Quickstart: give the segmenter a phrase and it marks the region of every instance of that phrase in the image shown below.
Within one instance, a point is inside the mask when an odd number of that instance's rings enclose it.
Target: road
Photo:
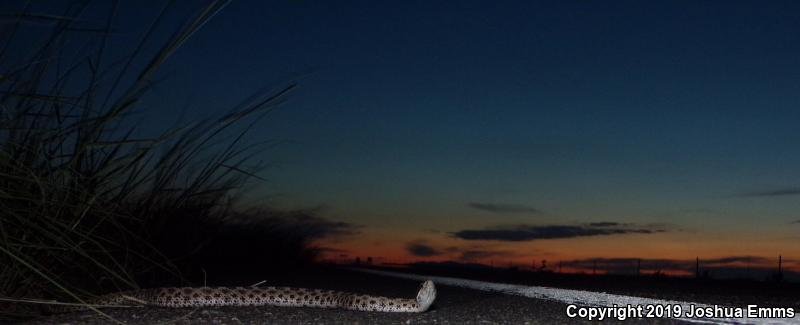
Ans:
[[[438,296],[433,308],[425,313],[388,313],[362,312],[332,309],[277,307],[223,307],[190,309],[146,308],[105,310],[112,318],[128,324],[558,324],[589,323],[585,320],[567,318],[566,313],[567,304],[560,302],[438,284]],[[296,277],[276,280],[265,285],[311,287],[399,297],[414,297],[419,285],[418,280],[339,270],[332,270],[312,277]],[[34,321],[27,324],[110,324],[111,320],[87,311],[75,313],[56,315]],[[687,324],[681,321],[666,319],[628,319],[625,324]]]

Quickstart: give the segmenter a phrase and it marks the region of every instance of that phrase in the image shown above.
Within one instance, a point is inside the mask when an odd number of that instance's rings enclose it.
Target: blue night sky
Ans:
[[[148,99],[163,121],[173,122],[188,103],[185,119],[216,115],[261,88],[300,82],[286,104],[259,125],[252,139],[284,139],[288,142],[266,152],[263,159],[274,164],[262,174],[269,180],[255,189],[251,198],[284,208],[319,207],[325,217],[362,226],[358,236],[329,243],[334,248],[401,259],[427,255],[405,251],[409,242],[441,249],[454,246],[513,253],[504,257],[527,259],[522,250],[563,257],[610,256],[682,256],[687,254],[772,256],[781,252],[799,257],[800,179],[800,2],[792,1],[397,1],[234,1],[180,50],[163,71],[164,82]],[[475,241],[459,235],[459,231],[588,224],[609,222],[658,232],[624,232],[606,236],[580,235],[516,241],[498,237]],[[585,246],[600,248],[583,253]]]

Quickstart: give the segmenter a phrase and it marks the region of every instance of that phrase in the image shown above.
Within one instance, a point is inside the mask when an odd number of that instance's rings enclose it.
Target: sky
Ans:
[[[277,139],[285,141],[261,156],[271,166],[261,174],[268,180],[248,193],[251,202],[287,209],[307,209],[324,218],[351,225],[353,232],[321,241],[332,257],[371,257],[383,262],[446,261],[523,264],[600,259],[615,261],[636,258],[670,261],[762,262],[770,267],[781,253],[789,267],[800,270],[800,109],[800,3],[793,1],[397,1],[233,1],[176,53],[162,73],[162,81],[147,100],[155,125],[216,115],[259,89],[299,83],[284,105],[259,124],[251,137],[256,140]],[[119,42],[124,42],[160,10],[158,0],[120,13]],[[177,17],[187,17],[192,8],[184,2],[169,10]],[[176,26],[164,24],[164,36]]]

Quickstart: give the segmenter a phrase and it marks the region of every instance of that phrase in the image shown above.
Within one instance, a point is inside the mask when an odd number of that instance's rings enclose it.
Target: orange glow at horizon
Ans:
[[[785,247],[795,247],[786,241],[755,241],[746,234],[718,236],[676,232],[672,233],[593,236],[576,238],[539,240],[514,242],[464,240],[441,234],[430,234],[422,235],[413,231],[399,231],[377,229],[348,240],[320,243],[321,246],[335,249],[323,255],[323,259],[344,262],[351,261],[358,257],[364,262],[370,256],[376,264],[404,264],[418,262],[437,262],[454,261],[499,266],[515,266],[523,268],[539,267],[544,259],[549,269],[554,270],[560,262],[594,259],[632,259],[678,261],[682,263],[692,263],[699,257],[701,262],[729,257],[753,257],[753,262],[734,261],[723,265],[727,267],[761,269],[776,269],[779,253],[783,258],[782,270],[800,272],[800,261],[795,260],[800,254],[800,249],[786,251]],[[415,255],[409,252],[408,245],[414,243],[430,247],[433,251],[427,256]],[[690,271],[668,269],[662,270],[664,274],[685,276],[694,274]],[[561,271],[571,273],[591,272],[591,268],[563,267]],[[652,269],[641,269],[642,274],[654,273]],[[486,255],[464,253],[466,252],[482,252]],[[729,238],[739,238],[735,242]],[[598,269],[598,273],[606,271]]]

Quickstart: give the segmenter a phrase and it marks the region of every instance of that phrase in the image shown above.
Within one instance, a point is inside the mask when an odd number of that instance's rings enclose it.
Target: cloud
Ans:
[[[330,247],[321,246],[319,247],[315,247],[316,250],[323,253],[336,254],[346,254],[350,253],[348,250]]]
[[[791,224],[800,224],[800,220],[796,220],[791,222],[789,223]]]
[[[271,233],[287,234],[312,240],[327,239],[355,235],[360,230],[361,226],[345,222],[337,221],[322,217],[316,215],[318,209],[306,210],[282,211],[260,208],[251,210],[241,213],[233,214],[224,221],[225,225],[231,227],[254,228],[262,229]]]
[[[419,257],[429,257],[441,255],[443,254],[441,251],[431,246],[421,243],[409,243],[406,247],[406,249],[411,255]]]
[[[748,197],[766,197],[787,196],[800,195],[800,187],[786,187],[784,188],[779,188],[767,190],[750,192],[742,194],[741,196]]]
[[[610,227],[621,226],[622,224],[615,222],[596,222],[592,223],[588,223],[587,226],[594,227]]]
[[[480,260],[493,257],[507,257],[514,256],[514,254],[508,251],[483,250],[475,249],[468,249],[461,252],[458,258],[458,260],[467,262]]]
[[[318,253],[326,256],[333,257],[345,258],[349,256],[351,252],[347,250],[337,248],[327,247],[323,247],[314,247],[313,250],[314,250]]]
[[[468,262],[481,260],[492,257],[506,257],[517,256],[514,252],[503,250],[494,250],[481,247],[465,247],[451,246],[443,248],[438,248],[420,241],[408,243],[406,246],[406,250],[413,256],[420,257],[430,257],[447,255],[453,257],[455,260]]]
[[[319,239],[342,236],[347,236],[355,234],[360,227],[346,222],[336,221],[329,220],[325,218],[308,215],[295,215],[297,216],[285,217],[287,229],[302,232],[303,232],[308,236],[315,239]]]
[[[489,203],[485,203],[471,202],[466,205],[475,209],[489,212],[499,214],[538,214],[543,212],[535,208],[529,206],[518,204],[507,204]]]
[[[714,265],[740,263],[753,263],[755,264],[768,263],[771,261],[768,259],[763,257],[753,256],[730,256],[728,257],[719,258],[715,259],[701,260],[701,262],[707,265]]]
[[[624,234],[650,234],[664,232],[665,230],[653,227],[646,228],[640,227],[636,228],[617,223],[609,222],[602,222],[599,226],[590,224],[586,225],[547,225],[543,226],[527,225],[520,225],[508,227],[502,227],[490,229],[471,229],[458,231],[451,234],[452,236],[466,240],[485,240],[508,241],[528,241],[548,239],[560,239],[582,237],[600,236]]]

